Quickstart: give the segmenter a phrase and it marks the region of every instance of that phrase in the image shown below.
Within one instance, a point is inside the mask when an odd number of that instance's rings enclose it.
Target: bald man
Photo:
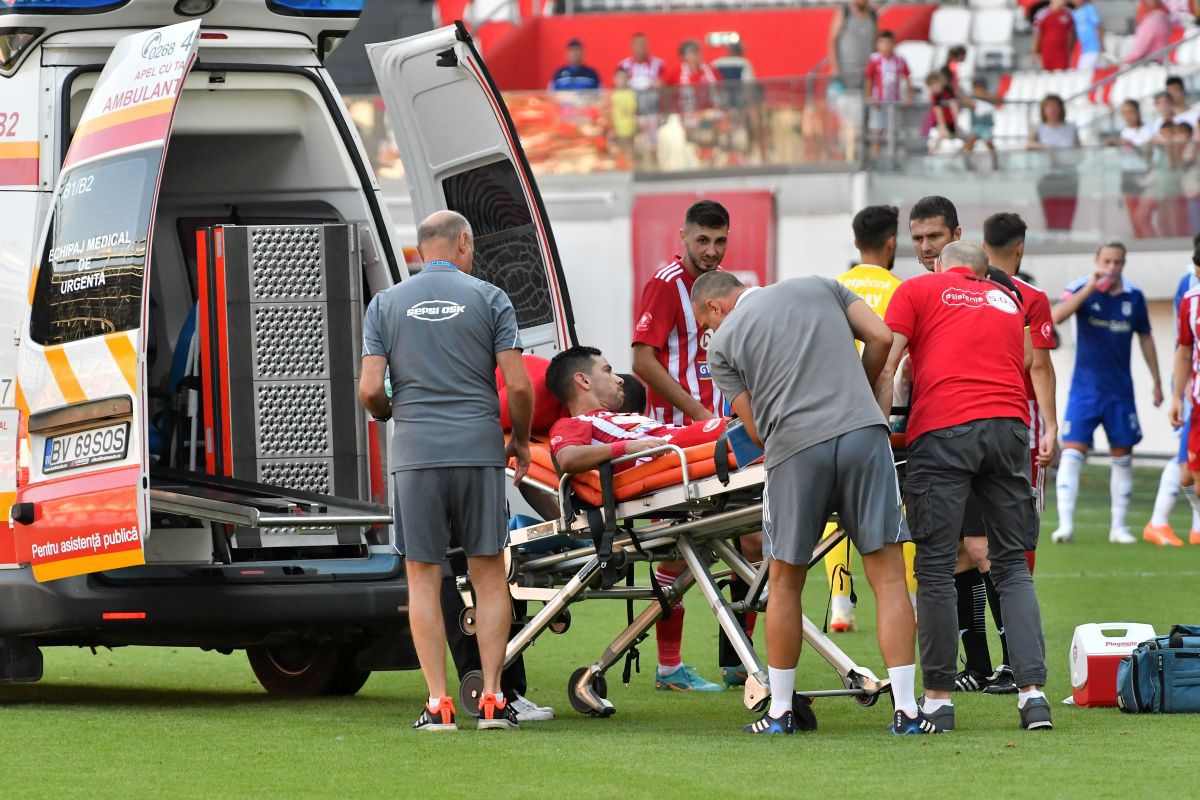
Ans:
[[[447,689],[445,658],[446,642],[440,598],[443,562],[452,539],[464,548],[476,603],[476,633],[484,678],[478,728],[516,729],[518,715],[501,690],[501,675],[512,612],[503,555],[507,539],[503,469],[509,457],[517,462],[515,483],[521,480],[530,463],[529,439],[533,392],[521,358],[522,347],[513,305],[501,289],[472,277],[473,235],[467,219],[454,212],[440,210],[418,225],[418,250],[425,266],[421,273],[373,297],[365,317],[360,399],[375,418],[395,421],[389,454],[397,541],[406,560],[411,633],[429,690],[429,702],[412,728],[425,731],[457,730],[453,702]],[[507,388],[513,435],[506,446],[501,428],[495,370],[499,365]],[[385,392],[385,376],[390,372],[391,394]]]

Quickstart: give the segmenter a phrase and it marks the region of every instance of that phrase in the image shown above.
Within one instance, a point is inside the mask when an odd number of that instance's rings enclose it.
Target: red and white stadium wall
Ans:
[[[563,64],[566,42],[579,37],[586,46],[586,62],[598,71],[607,86],[617,63],[628,54],[629,37],[635,32],[644,32],[650,40],[652,52],[672,65],[678,63],[677,46],[687,38],[702,41],[706,61],[724,54],[724,48],[712,48],[703,43],[707,34],[720,31],[737,31],[759,78],[804,75],[826,57],[829,29],[836,11],[835,7],[763,10],[650,13],[612,13],[560,16],[530,16],[532,0],[521,0],[523,21],[515,27],[496,28],[491,22],[478,33],[488,67],[501,90],[545,89],[554,70]],[[894,31],[899,39],[927,39],[934,4],[905,4],[886,9],[880,18],[880,28]],[[465,0],[438,0],[440,17],[447,22],[461,16]]]

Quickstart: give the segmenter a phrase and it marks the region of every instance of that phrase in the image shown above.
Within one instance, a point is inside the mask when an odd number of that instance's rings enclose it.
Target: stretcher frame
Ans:
[[[523,624],[507,645],[505,663],[508,668],[546,629],[562,634],[569,626],[569,606],[577,601],[599,599],[653,601],[591,662],[574,671],[568,682],[568,696],[573,709],[593,717],[610,717],[617,709],[608,699],[605,673],[642,641],[667,608],[696,585],[747,671],[742,701],[749,710],[763,710],[771,699],[767,671],[734,614],[766,609],[768,561],[755,564],[746,560],[733,544],[738,537],[761,529],[765,468],[760,461],[724,476],[690,480],[685,453],[678,447],[670,444],[611,461],[613,465],[670,452],[679,456],[683,479],[680,484],[615,504],[615,523],[624,525],[613,540],[613,555],[620,553],[622,563],[682,560],[688,565],[672,584],[660,587],[628,585],[605,588],[597,584],[609,558],[600,558],[593,543],[547,554],[519,554],[521,546],[552,536],[592,537],[592,528],[586,514],[575,512],[570,493],[571,476],[565,474],[554,488],[526,476],[522,483],[538,491],[556,495],[562,512],[559,518],[512,531],[506,553],[511,596],[515,600],[540,601],[545,605]],[[862,706],[872,706],[891,686],[844,653],[815,623],[802,617],[803,641],[835,669],[845,688],[795,692],[802,697],[852,696]],[[461,707],[475,714],[482,691],[482,675],[477,670],[464,676],[460,690]],[[744,600],[730,602],[719,588],[718,581],[735,574],[750,585]],[[809,562],[810,569],[846,538],[846,533],[840,528],[819,542]],[[457,578],[467,607],[461,620],[464,633],[474,633],[473,607],[468,576]],[[719,560],[728,566],[715,570]],[[646,522],[634,529],[633,521]]]

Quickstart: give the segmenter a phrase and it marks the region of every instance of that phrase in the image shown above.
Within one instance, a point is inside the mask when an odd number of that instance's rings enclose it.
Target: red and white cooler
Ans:
[[[1076,627],[1069,655],[1073,698],[1076,705],[1087,707],[1113,707],[1117,706],[1116,677],[1120,660],[1131,653],[1141,642],[1154,638],[1156,634],[1152,626],[1144,623],[1090,623]]]

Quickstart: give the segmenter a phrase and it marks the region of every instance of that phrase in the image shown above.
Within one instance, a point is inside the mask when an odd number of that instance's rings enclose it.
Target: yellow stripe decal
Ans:
[[[121,124],[164,114],[172,113],[175,101],[174,96],[162,99],[112,112],[79,125],[75,133],[75,139]]]
[[[24,395],[19,379],[15,383],[15,407],[23,414],[28,416],[29,412],[29,408]]]
[[[81,387],[62,346],[47,346],[44,351],[45,357],[60,391],[66,403],[71,404],[83,402],[88,399]]]
[[[100,554],[65,560],[33,565],[34,578],[39,582],[131,566],[141,565],[145,563],[144,553],[141,548],[131,550]]]
[[[40,270],[40,264],[35,264],[32,271],[32,275],[28,291],[28,306],[32,308],[36,288]]]
[[[125,378],[132,392],[136,395],[137,391],[137,360],[136,351],[130,340],[128,333],[122,332],[108,335],[104,337],[105,343]]]
[[[40,153],[39,143],[35,141],[31,142],[10,142],[8,143],[0,142],[0,159],[38,158]]]

